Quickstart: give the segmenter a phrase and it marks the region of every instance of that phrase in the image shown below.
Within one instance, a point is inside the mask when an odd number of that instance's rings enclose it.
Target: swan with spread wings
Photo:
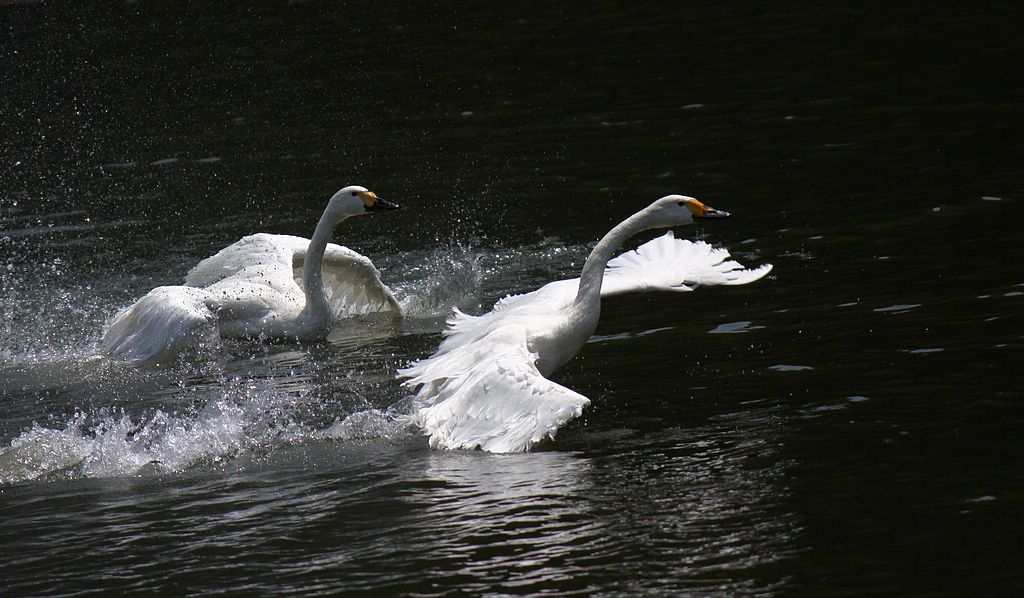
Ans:
[[[159,286],[116,315],[101,340],[102,350],[136,365],[164,365],[208,335],[278,339],[309,340],[325,339],[336,317],[383,311],[402,312],[391,290],[380,279],[378,271],[367,257],[347,248],[328,242],[336,225],[350,217],[399,208],[360,186],[348,186],[333,194],[311,238],[261,233],[247,236],[199,263],[188,273],[183,286]]]
[[[418,389],[410,420],[428,435],[431,447],[449,449],[480,449],[496,453],[526,451],[545,438],[554,438],[557,428],[578,416],[590,402],[588,398],[547,378],[552,372],[575,356],[598,325],[601,297],[631,292],[652,291],[690,291],[697,285],[740,285],[759,280],[771,270],[771,264],[749,269],[730,259],[727,251],[707,244],[676,239],[672,231],[612,260],[612,255],[626,239],[642,231],[728,217],[729,213],[708,207],[692,197],[669,194],[617,225],[597,243],[585,262],[579,279],[555,281],[527,294],[504,297],[487,315],[471,316],[458,311],[449,319],[443,342],[434,354],[398,372],[407,385]]]

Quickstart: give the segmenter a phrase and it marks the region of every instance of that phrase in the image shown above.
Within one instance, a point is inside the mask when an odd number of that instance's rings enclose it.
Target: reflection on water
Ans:
[[[583,591],[587,586],[577,578],[584,577],[588,564],[580,558],[584,553],[600,562],[609,560],[603,523],[591,510],[588,498],[594,495],[590,477],[592,465],[588,459],[571,453],[538,453],[534,455],[504,455],[493,458],[474,452],[430,453],[425,460],[422,479],[430,484],[410,497],[411,502],[422,507],[420,516],[425,527],[435,530],[435,536],[422,548],[454,565],[450,575],[462,578],[464,590],[472,592],[484,591],[497,582],[518,593],[542,591]]]

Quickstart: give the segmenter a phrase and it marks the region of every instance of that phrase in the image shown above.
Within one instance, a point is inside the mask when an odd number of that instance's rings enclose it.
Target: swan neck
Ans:
[[[628,218],[609,231],[595,246],[590,253],[585,263],[581,274],[578,292],[574,304],[581,306],[599,305],[604,272],[607,264],[621,246],[628,238],[649,227],[645,223],[645,212],[641,211]]]
[[[305,310],[321,316],[330,316],[330,307],[324,289],[322,267],[325,250],[335,226],[340,220],[332,217],[326,210],[317,225],[308,245],[303,265],[303,289],[306,301]]]

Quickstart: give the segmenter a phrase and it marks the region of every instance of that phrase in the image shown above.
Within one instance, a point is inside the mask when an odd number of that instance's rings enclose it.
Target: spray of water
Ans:
[[[385,411],[373,407],[395,403],[398,388],[391,371],[376,371],[375,343],[388,343],[390,328],[369,318],[363,325],[382,329],[382,334],[360,333],[367,338],[352,347],[331,340],[332,345],[288,348],[259,357],[258,346],[212,345],[185,357],[172,372],[136,371],[97,355],[96,346],[107,320],[145,291],[148,281],[98,271],[87,276],[52,253],[20,246],[0,268],[3,297],[0,301],[0,375],[17,382],[21,398],[5,399],[7,441],[0,440],[0,484],[63,478],[126,476],[178,472],[198,466],[222,464],[243,455],[263,455],[287,444],[368,439],[389,441],[409,437],[410,432],[396,422],[404,407],[401,401]],[[483,248],[460,245],[391,255],[376,260],[385,280],[393,287],[416,331],[439,330],[450,309],[483,310],[506,293],[526,290],[564,274],[572,275],[587,247],[567,246],[547,238],[533,248]],[[62,391],[44,401],[37,398],[51,389]],[[332,356],[331,347],[359,355]],[[257,351],[239,361],[238,351]],[[350,372],[346,374],[324,374],[325,370]]]
[[[215,465],[240,456],[264,453],[283,445],[310,441],[366,439],[398,439],[407,434],[391,412],[372,409],[359,410],[337,418],[325,429],[309,418],[308,403],[320,399],[300,393],[282,391],[272,379],[259,381],[235,379],[195,410],[184,409],[179,412],[157,410],[136,417],[122,410],[99,409],[95,414],[78,411],[60,427],[45,427],[35,422],[0,452],[0,484],[52,478],[107,477],[178,472],[199,465]]]

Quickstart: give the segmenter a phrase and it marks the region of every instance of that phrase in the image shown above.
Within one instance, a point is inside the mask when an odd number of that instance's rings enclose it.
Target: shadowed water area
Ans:
[[[1000,595],[1024,591],[1024,473],[1022,202],[1024,99],[1021,6],[1011,2],[940,10],[929,4],[816,9],[791,4],[755,11],[713,4],[658,10],[639,4],[600,3],[581,11],[540,4],[506,8],[485,2],[410,8],[383,3],[191,4],[156,2],[112,4],[0,3],[0,595],[73,595],[121,593],[323,595],[345,591],[416,595]],[[726,221],[677,228],[676,235],[724,246],[744,265],[774,264],[772,275],[751,285],[609,298],[594,338],[553,379],[593,400],[584,414],[536,452],[512,455],[430,450],[422,436],[393,422],[410,405],[394,371],[434,351],[451,308],[482,314],[499,298],[577,274],[592,245],[617,222],[669,192],[690,195],[735,215]],[[340,321],[326,342],[301,343],[225,340],[166,369],[135,369],[100,355],[96,344],[113,315],[156,285],[179,284],[191,266],[248,233],[310,235],[331,193],[348,184],[362,184],[404,208],[344,222],[333,239],[370,257],[407,311],[407,317],[367,316]]]

